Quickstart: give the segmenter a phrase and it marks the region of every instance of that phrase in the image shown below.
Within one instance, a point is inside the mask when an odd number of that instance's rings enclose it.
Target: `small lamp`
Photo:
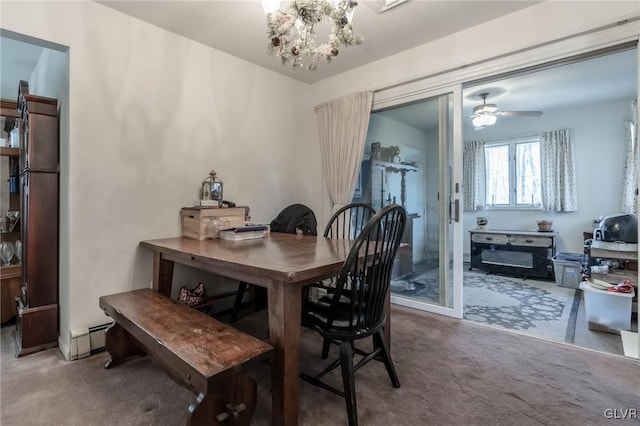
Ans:
[[[201,200],[209,200],[217,202],[218,207],[223,207],[223,182],[216,176],[216,172],[212,169],[209,174],[209,175],[202,183]]]

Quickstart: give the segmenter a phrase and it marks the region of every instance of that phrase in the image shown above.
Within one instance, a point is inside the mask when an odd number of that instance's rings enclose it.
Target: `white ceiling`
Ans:
[[[307,83],[313,83],[391,55],[530,6],[541,1],[429,0],[411,0],[380,14],[373,11],[379,9],[380,1],[360,0],[353,19],[354,33],[364,36],[363,45],[342,48],[331,64],[321,64],[316,71],[284,67],[278,57],[269,56],[267,50],[269,42],[266,31],[266,20],[260,0],[237,0],[233,1],[149,0],[143,1],[95,0],[99,3],[124,13],[248,61]]]
[[[134,0],[130,1],[106,0],[99,3],[264,67],[308,83],[314,82],[444,36],[529,6],[538,2],[524,1],[439,1],[411,0],[382,14],[374,13],[375,6],[381,1],[360,1],[353,23],[355,32],[364,36],[364,45],[347,48],[330,64],[321,64],[315,72],[302,69],[292,70],[281,65],[278,58],[268,56],[264,13],[259,1]],[[637,92],[637,52],[633,50],[591,60],[501,80],[464,89],[464,116],[471,115],[473,106],[481,103],[478,93],[489,92],[488,102],[497,104],[500,110],[547,110],[574,103],[594,102],[627,96]],[[41,47],[2,37],[0,41],[0,49],[2,66],[0,96],[13,100],[17,94],[17,86],[20,79],[29,80],[33,69],[42,51]],[[427,102],[402,109],[402,116],[416,127],[435,126],[424,118],[435,115],[424,112]],[[521,120],[526,118],[516,117],[500,117],[500,119]]]

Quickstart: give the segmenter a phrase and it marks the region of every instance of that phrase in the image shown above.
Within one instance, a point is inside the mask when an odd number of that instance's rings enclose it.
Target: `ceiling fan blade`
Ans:
[[[496,115],[507,116],[540,116],[544,113],[541,111],[501,111],[496,113]]]

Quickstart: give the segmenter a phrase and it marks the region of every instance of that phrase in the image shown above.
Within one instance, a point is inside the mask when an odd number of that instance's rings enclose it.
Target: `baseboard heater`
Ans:
[[[74,360],[90,356],[92,354],[104,350],[106,338],[106,329],[113,323],[109,323],[103,324],[83,329],[76,330],[72,330],[71,335],[71,350],[70,359]]]
[[[107,323],[97,326],[91,327],[89,328],[90,344],[90,349],[92,353],[96,351],[105,350],[106,329],[110,327],[113,323]]]

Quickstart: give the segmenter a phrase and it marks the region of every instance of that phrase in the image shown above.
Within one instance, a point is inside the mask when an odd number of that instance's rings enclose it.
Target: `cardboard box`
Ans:
[[[217,231],[224,229],[236,227],[240,227],[245,225],[245,208],[213,208],[183,207],[181,212],[182,236],[201,240],[217,238]]]

